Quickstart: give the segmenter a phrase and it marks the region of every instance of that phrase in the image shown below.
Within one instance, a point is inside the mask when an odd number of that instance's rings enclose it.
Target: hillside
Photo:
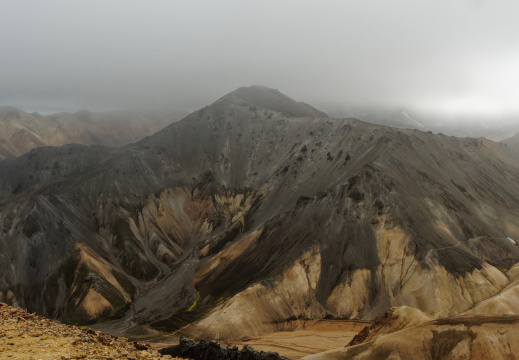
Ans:
[[[67,144],[99,145],[104,146],[121,146],[141,139],[146,136],[150,135],[185,116],[182,112],[160,113],[155,114],[142,112],[116,111],[97,113],[82,111],[75,113],[61,113],[45,116],[34,113],[29,114],[15,107],[0,107],[0,160],[7,158],[19,156],[35,148],[45,146],[59,146]]]
[[[29,313],[25,310],[11,307],[4,303],[0,303],[0,336],[2,340],[0,347],[0,357],[4,359],[47,359],[51,360],[58,359],[150,359],[173,359],[169,356],[163,356],[159,353],[151,349],[149,345],[130,342],[126,339],[116,337],[89,329],[81,329],[76,326],[65,325],[34,314]]]
[[[517,359],[519,348],[519,332],[516,328],[519,324],[519,316],[515,315],[498,316],[480,315],[465,315],[426,321],[422,320],[417,323],[412,323],[398,331],[387,333],[357,344],[304,357],[305,360],[367,360],[390,359],[412,360],[447,359],[471,359],[475,360],[498,359]],[[403,319],[391,315],[382,320],[386,323],[385,327],[394,327],[390,324],[411,320],[411,318]]]
[[[519,153],[510,147],[484,139],[462,139],[413,130],[401,130],[348,119],[331,119],[306,104],[301,104],[267,87],[242,88],[137,143],[120,148],[80,145],[36,149],[20,157],[0,162],[0,266],[6,270],[0,280],[0,299],[71,323],[90,324],[104,320],[95,327],[116,333],[145,332],[149,329],[179,330],[196,337],[235,339],[277,330],[286,319],[344,318],[374,320],[390,307],[404,305],[418,308],[430,317],[457,315],[494,296],[511,283],[505,272],[519,260],[519,248],[512,240],[519,239]]]

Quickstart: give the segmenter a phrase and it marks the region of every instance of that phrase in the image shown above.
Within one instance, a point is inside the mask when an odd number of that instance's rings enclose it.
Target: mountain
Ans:
[[[0,160],[21,155],[37,147],[48,146],[58,146],[68,144],[74,144],[112,146],[122,146],[152,134],[173,122],[180,120],[185,115],[181,112],[161,113],[150,113],[123,111],[114,111],[102,113],[95,113],[87,111],[82,111],[75,113],[60,113],[47,116],[43,116],[36,113],[29,114],[15,107],[0,107]]]
[[[483,138],[459,138],[369,124],[353,119],[332,119],[308,105],[293,100],[273,89],[256,86],[237,90],[151,136],[120,148],[77,145],[37,148],[24,155],[0,162],[0,267],[0,299],[64,321],[83,324],[105,321],[95,327],[116,333],[143,332],[149,329],[183,329],[184,333],[212,338],[241,338],[281,328],[283,321],[299,318],[325,318],[375,319],[392,306],[411,305],[433,318],[461,314],[512,284],[506,273],[519,259],[519,183],[519,151]]]
[[[369,123],[394,127],[402,129],[418,129],[424,131],[430,131],[460,137],[485,137],[494,141],[503,141],[519,131],[519,122],[516,115],[510,115],[506,116],[497,114],[484,116],[482,115],[457,115],[439,112],[433,112],[422,109],[410,107],[409,109],[403,108],[381,108],[359,107],[360,108],[338,109],[333,109],[327,112],[335,117],[353,117]]]
[[[511,146],[516,148],[519,149],[519,132],[517,133],[514,134],[514,135],[503,140],[501,141],[504,143]]]

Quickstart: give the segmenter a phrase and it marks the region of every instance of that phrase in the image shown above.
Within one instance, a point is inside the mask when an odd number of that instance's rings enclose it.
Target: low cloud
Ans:
[[[63,110],[131,108],[172,108],[192,110],[202,107],[240,86],[260,84],[275,88],[298,100],[307,102],[321,109],[367,107],[412,107],[443,112],[488,115],[519,114],[516,96],[519,91],[519,74],[516,70],[519,53],[518,23],[519,3],[510,1],[427,2],[411,0],[325,1],[318,4],[313,1],[220,1],[178,2],[158,1],[150,3],[116,0],[105,3],[49,0],[45,2],[33,1],[8,1],[3,3],[4,19],[0,24],[2,53],[1,60],[0,105],[14,105],[30,110],[63,108]]]

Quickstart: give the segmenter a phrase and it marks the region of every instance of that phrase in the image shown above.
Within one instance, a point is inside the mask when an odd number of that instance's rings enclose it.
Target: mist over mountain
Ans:
[[[509,137],[506,138],[503,142],[509,145],[519,149],[519,132],[518,132],[513,135]]]
[[[491,140],[498,141],[502,141],[510,137],[519,132],[519,117],[515,115],[506,115],[496,114],[492,115],[472,114],[458,114],[436,111],[430,111],[418,108],[411,105],[407,107],[390,108],[388,107],[355,107],[344,109],[339,107],[326,111],[329,115],[337,118],[346,117],[352,117],[366,122],[405,129],[416,129],[424,131],[430,131],[458,137],[485,137]]]
[[[173,122],[177,121],[186,115],[181,111],[171,111],[164,113],[159,112],[115,111],[100,113],[94,113],[86,110],[74,113],[60,113],[44,116],[37,113],[30,114],[14,107],[2,106],[0,110],[0,160],[11,157],[19,156],[37,147],[48,146],[58,146],[68,144],[98,145],[105,146],[121,146],[138,140],[154,133]]]
[[[24,3],[6,0],[4,12],[11,15],[0,24],[0,31],[6,35],[0,38],[2,79],[0,86],[0,105],[10,105],[30,110],[63,109],[67,111],[138,108],[142,107],[196,110],[220,96],[244,84],[267,84],[327,112],[330,104],[351,108],[369,105],[379,108],[401,106],[413,117],[413,107],[453,114],[460,113],[492,115],[502,112],[519,114],[516,96],[519,90],[517,24],[518,2],[471,0],[420,3],[410,0],[385,1],[381,0],[330,2],[319,6],[308,0],[270,4],[224,0],[224,4],[207,1],[191,3],[163,2],[147,5],[114,0],[102,9],[95,3],[65,2],[61,0],[30,1],[30,13]]]

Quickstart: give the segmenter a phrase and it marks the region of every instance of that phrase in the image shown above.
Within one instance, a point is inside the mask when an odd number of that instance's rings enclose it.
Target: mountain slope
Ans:
[[[237,338],[275,329],[286,319],[333,317],[374,319],[391,306],[411,305],[434,317],[458,314],[504,289],[510,281],[502,271],[519,260],[519,248],[506,237],[519,239],[519,187],[515,180],[519,174],[519,157],[517,151],[484,139],[463,139],[367,124],[357,120],[320,117],[318,111],[265,87],[242,88],[135,144],[116,149],[75,146],[35,150],[18,158],[0,162],[0,221],[2,225],[0,266],[8,270],[0,280],[0,297],[41,313],[79,323],[116,319],[99,326],[120,333],[147,324],[160,329],[182,328],[191,334],[216,338]]]
[[[179,120],[184,115],[180,112],[167,114],[148,114],[124,111],[116,111],[101,113],[94,113],[87,111],[82,111],[75,113],[62,113],[46,116],[35,114],[29,114],[17,108],[4,106],[0,108],[0,160],[3,159],[22,155],[34,148],[45,146],[58,146],[66,144],[74,144],[112,146],[121,146],[136,141],[157,131],[175,121]]]

